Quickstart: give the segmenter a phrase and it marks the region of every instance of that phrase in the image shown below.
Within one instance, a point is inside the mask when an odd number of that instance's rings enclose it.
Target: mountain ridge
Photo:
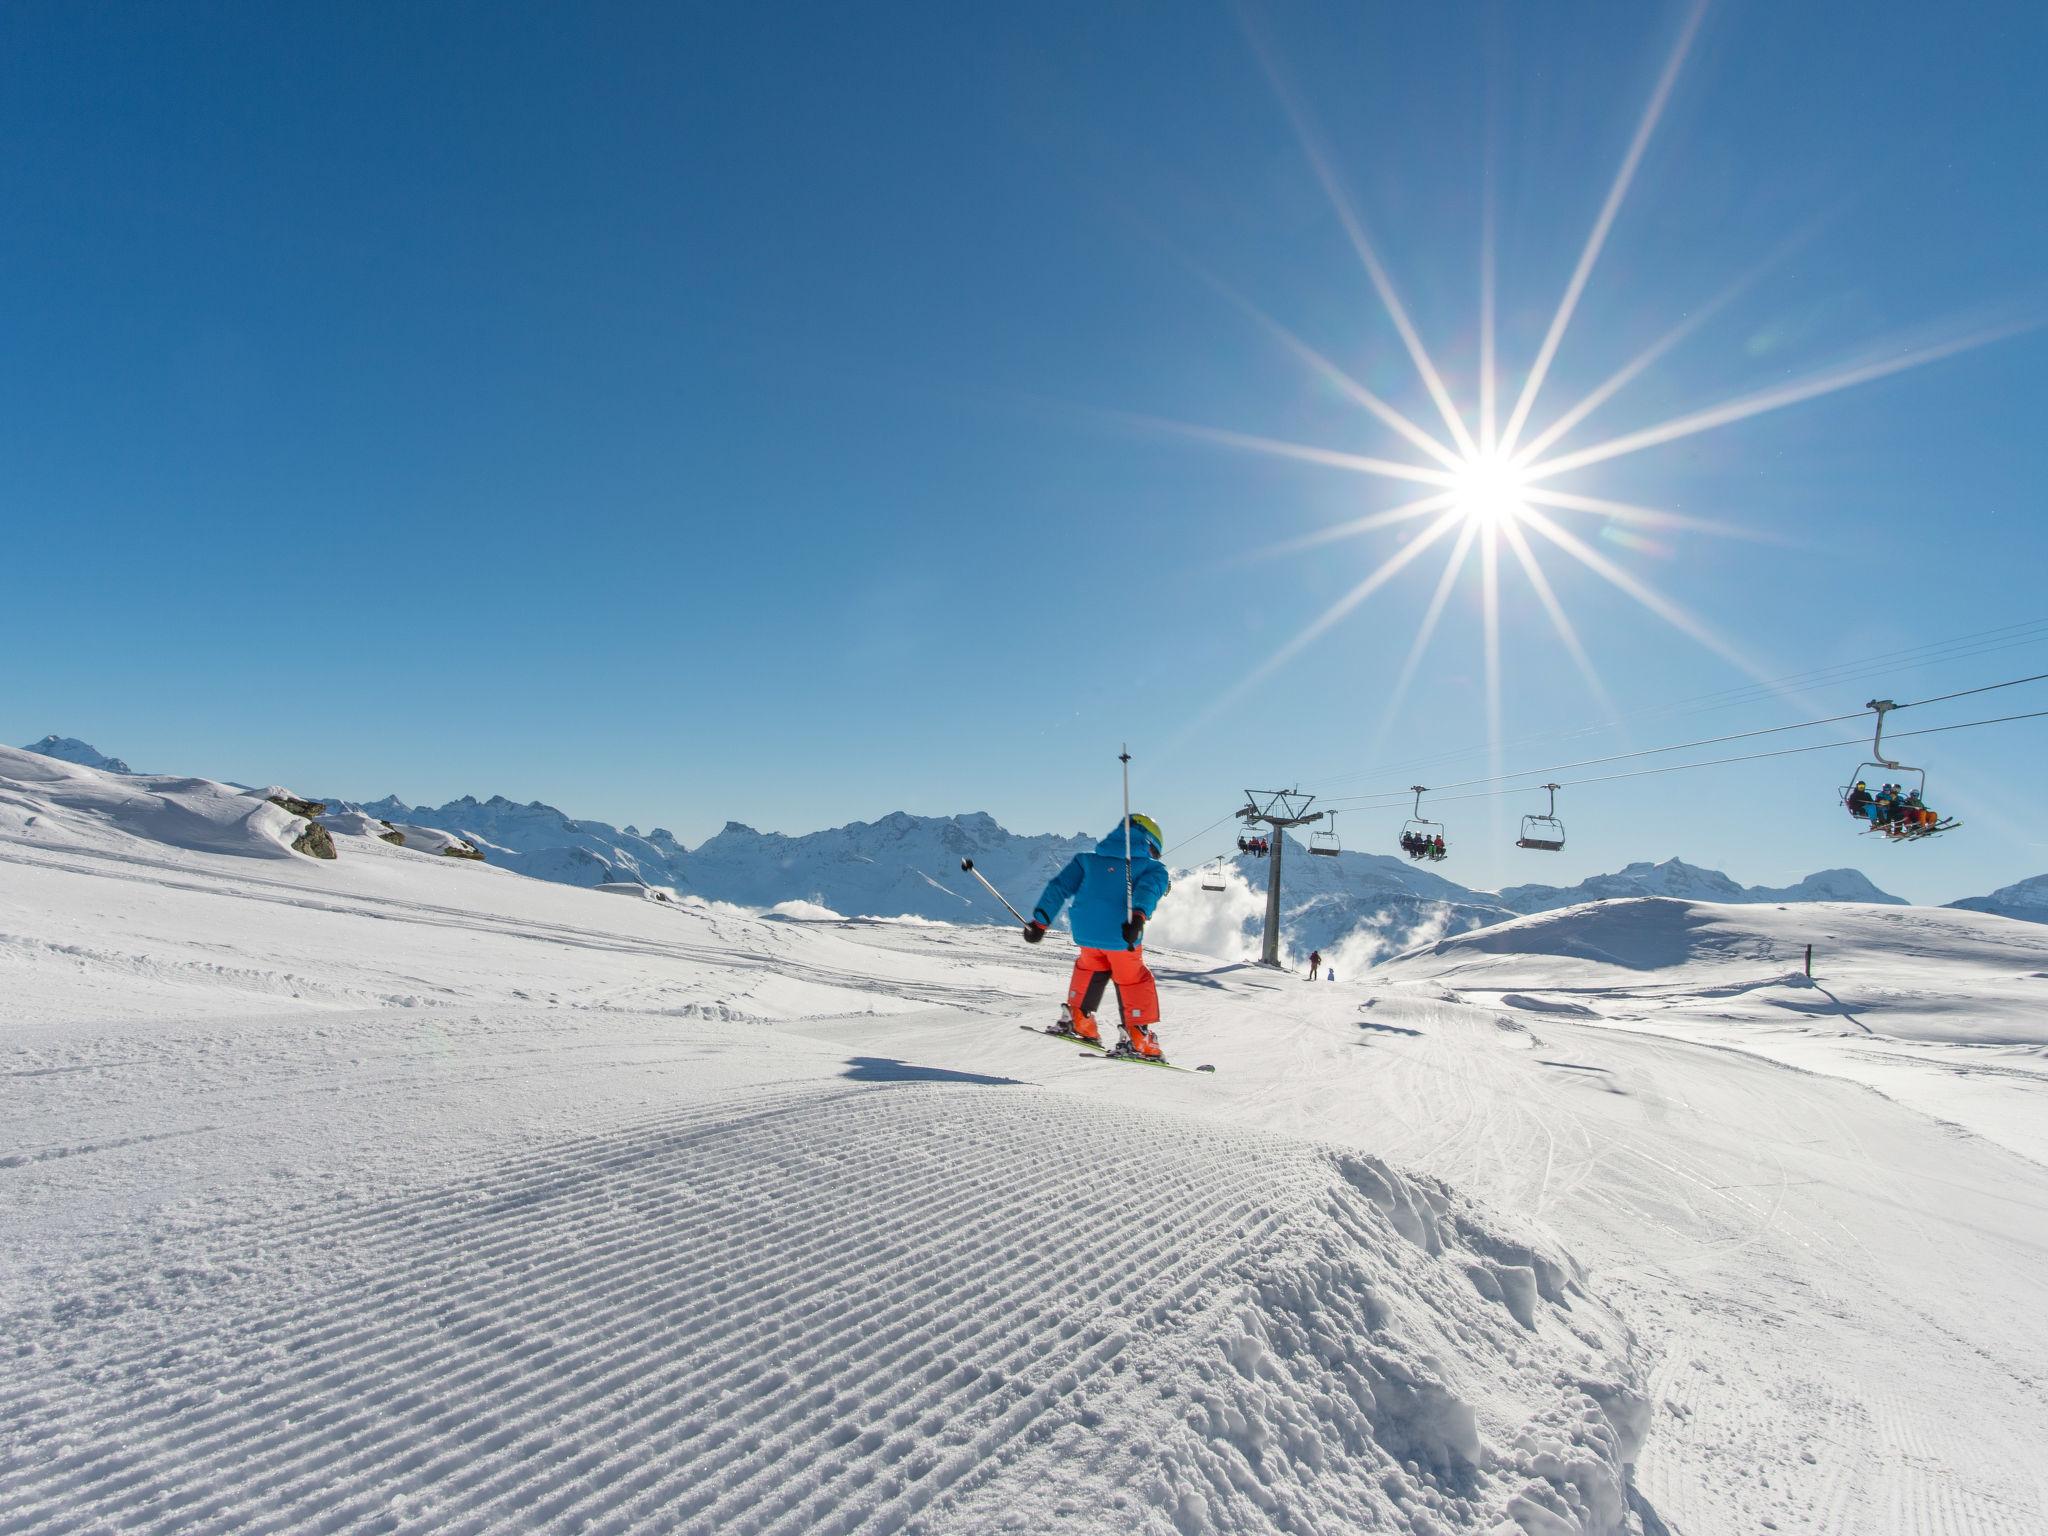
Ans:
[[[847,916],[916,917],[964,923],[1005,923],[1012,920],[959,866],[968,857],[1020,909],[1073,853],[1092,846],[1100,832],[1016,834],[983,811],[925,817],[904,811],[805,833],[765,832],[733,819],[692,849],[663,826],[646,831],[573,816],[544,801],[466,794],[437,806],[413,805],[391,793],[373,800],[324,797],[335,813],[359,810],[384,820],[441,829],[476,843],[489,861],[533,878],[585,887],[632,882],[751,907],[803,901]],[[1282,910],[1286,941],[1296,954],[1319,948],[1353,971],[1416,944],[1591,900],[1659,895],[1740,904],[1848,901],[1882,905],[1906,904],[1853,869],[1824,869],[1784,887],[1743,885],[1721,871],[1675,858],[1636,862],[1567,887],[1525,882],[1492,892],[1466,886],[1428,866],[1390,855],[1347,851],[1331,859],[1310,857],[1306,846],[1289,839],[1283,870]],[[1232,954],[1250,953],[1262,924],[1267,861],[1241,854],[1226,860],[1228,892],[1209,892],[1185,869],[1154,923],[1159,941]],[[2048,922],[2048,875],[1950,906]],[[28,750],[95,767],[125,774],[126,764],[72,738],[52,736]]]
[[[1945,908],[1990,914],[2033,923],[2048,924],[2048,873],[2018,881],[1982,896],[1964,898],[1945,904]]]

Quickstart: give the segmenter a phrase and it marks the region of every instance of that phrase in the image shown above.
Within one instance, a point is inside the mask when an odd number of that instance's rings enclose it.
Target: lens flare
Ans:
[[[1469,459],[1453,472],[1453,504],[1469,523],[1483,530],[1493,530],[1519,521],[1526,509],[1523,493],[1526,484],[1521,471],[1511,462],[1498,454],[1481,454]]]
[[[1502,653],[1520,654],[1501,634],[1502,543],[1596,700],[1612,714],[1605,688],[1536,552],[1538,539],[1680,633],[1755,679],[1765,680],[1765,669],[1630,568],[1676,557],[1675,535],[1696,534],[1784,542],[1784,535],[1595,494],[1601,486],[1557,482],[1639,453],[1940,361],[2037,328],[2042,315],[1965,329],[1954,321],[1911,345],[1877,342],[1860,358],[1759,389],[1585,446],[1563,446],[1584,422],[1695,334],[1812,231],[1796,232],[1786,244],[1545,423],[1534,411],[1704,22],[1710,0],[1688,0],[1684,19],[1651,89],[1562,296],[1506,413],[1498,352],[1493,147],[1490,137],[1481,178],[1477,412],[1469,425],[1401,296],[1330,149],[1259,27],[1246,18],[1248,39],[1306,161],[1448,434],[1432,432],[1214,274],[1187,262],[1206,283],[1321,382],[1357,406],[1422,458],[1406,461],[1229,428],[1119,412],[1097,413],[1139,428],[1316,468],[1406,483],[1413,499],[1393,508],[1338,519],[1320,531],[1253,550],[1258,555],[1297,554],[1338,541],[1391,531],[1403,541],[1379,566],[1199,714],[1174,740],[1202,727],[1351,615],[1453,529],[1456,535],[1378,727],[1383,736],[1414,680],[1455,589],[1477,576],[1486,659],[1488,731],[1499,750]],[[1629,557],[1629,567],[1615,562],[1598,545]]]

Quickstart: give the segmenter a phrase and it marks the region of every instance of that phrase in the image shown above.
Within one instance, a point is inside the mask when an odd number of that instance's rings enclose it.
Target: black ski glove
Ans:
[[[1023,936],[1026,943],[1036,944],[1041,942],[1047,930],[1047,926],[1043,922],[1034,921],[1026,924],[1023,930]]]
[[[1122,935],[1128,947],[1135,948],[1139,947],[1142,941],[1146,917],[1143,912],[1133,912],[1130,918],[1121,925]]]

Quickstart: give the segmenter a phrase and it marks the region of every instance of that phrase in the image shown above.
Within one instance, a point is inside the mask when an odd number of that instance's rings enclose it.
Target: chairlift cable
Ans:
[[[1597,734],[1632,720],[1654,715],[1705,713],[1755,701],[1797,687],[1818,687],[1911,667],[1938,664],[2048,641],[2048,619],[2035,619],[1885,653],[1680,700],[1668,706],[1651,706],[1627,712],[1601,723],[1519,738],[1518,742],[1562,740]],[[1453,762],[1492,750],[1491,744],[1391,762],[1321,779],[1326,784],[1339,784],[1381,773]]]
[[[1559,783],[1560,789],[1631,779],[1808,753],[1869,745],[1863,738],[1859,737],[1808,745],[1624,772]],[[1888,739],[1897,740],[2048,717],[2048,710],[2038,711],[1894,733]],[[1474,792],[1469,794],[1445,797],[1448,802],[1501,798],[1508,795],[1528,793],[1546,786],[1537,784]]]
[[[1868,709],[1791,724],[1735,733],[1693,741],[1456,782],[1439,787],[1454,790],[1533,777],[1725,743],[1823,726],[1862,717]],[[2048,680],[2048,672],[1891,706],[1895,709],[1907,709],[2020,685]],[[1342,797],[1326,797],[1326,803],[1351,803],[1369,799],[1395,804],[1408,792],[1389,790]]]
[[[2012,680],[1891,706],[1895,710],[1907,709],[1927,704],[1937,703],[2033,682],[2048,680],[2048,672]]]

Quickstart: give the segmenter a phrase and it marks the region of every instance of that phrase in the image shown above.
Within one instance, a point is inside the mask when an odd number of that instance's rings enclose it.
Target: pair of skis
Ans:
[[[1126,1049],[1106,1047],[1099,1042],[1091,1042],[1071,1031],[1057,1028],[1019,1024],[1019,1028],[1029,1034],[1070,1042],[1080,1047],[1079,1055],[1099,1060],[1125,1062],[1136,1065],[1185,1073],[1215,1073],[1214,1064],[1204,1064],[1192,1068],[1168,1062],[1162,1058],[1147,1057]]]

